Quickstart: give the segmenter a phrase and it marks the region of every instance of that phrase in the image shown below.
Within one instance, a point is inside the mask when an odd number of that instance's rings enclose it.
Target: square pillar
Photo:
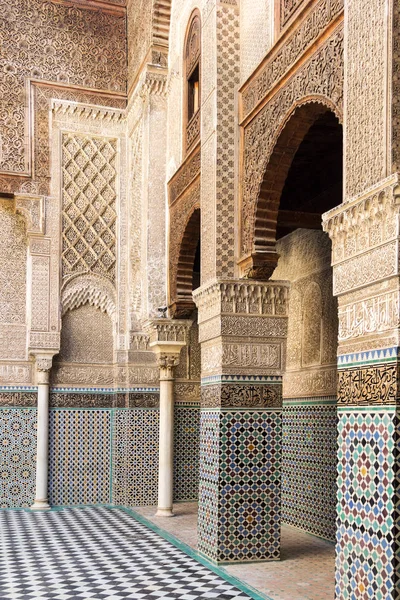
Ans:
[[[199,334],[202,358],[200,448],[200,476],[198,534],[198,550],[210,560],[219,564],[252,561],[276,560],[280,558],[282,407],[282,377],[285,360],[285,347],[287,332],[287,284],[278,282],[264,283],[243,281],[218,281],[202,287],[193,294],[199,310]]]
[[[399,503],[400,430],[399,423],[399,306],[400,289],[398,256],[399,252],[398,224],[399,218],[398,176],[394,175],[349,201],[324,215],[324,228],[332,239],[333,291],[338,298],[339,326],[338,343],[338,446],[336,576],[335,598],[339,600],[394,599],[399,597],[399,540],[400,536]]]

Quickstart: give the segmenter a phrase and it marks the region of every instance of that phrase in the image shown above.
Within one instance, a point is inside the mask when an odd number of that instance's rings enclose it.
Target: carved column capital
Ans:
[[[179,363],[180,351],[187,343],[189,330],[192,324],[192,320],[175,320],[162,318],[149,321],[145,324],[145,330],[148,335],[150,340],[149,347],[156,354],[158,363],[160,370],[160,380],[173,380],[174,370]]]
[[[49,384],[50,375],[51,367],[52,369],[53,354],[38,354],[34,356],[35,360],[36,372],[36,379],[38,385],[42,384],[47,385]]]
[[[160,369],[160,380],[173,380],[175,373],[175,368],[179,365],[180,353],[174,354],[164,354],[160,353],[157,358],[158,365]]]
[[[30,194],[16,194],[14,197],[15,212],[19,213],[25,219],[27,226],[27,231],[28,235],[43,235],[45,232],[45,198],[42,196],[38,196]]]

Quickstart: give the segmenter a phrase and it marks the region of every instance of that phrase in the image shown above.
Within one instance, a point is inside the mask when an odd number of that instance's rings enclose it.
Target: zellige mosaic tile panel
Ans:
[[[282,472],[282,520],[286,523],[335,542],[336,535],[337,455],[337,417],[335,405],[298,405],[294,403],[285,403],[283,410]]]
[[[398,504],[396,455],[398,454],[398,431],[397,418],[394,410],[361,410],[339,412],[338,487],[338,523],[336,557],[336,600],[363,600],[370,597],[376,600],[387,600],[398,596],[395,587],[395,569],[394,565],[398,551],[398,533],[399,523],[395,521],[395,511]]]
[[[52,409],[50,413],[50,434],[49,455],[50,459],[49,480],[49,501],[51,505],[110,504],[111,430],[111,410],[92,410]]]
[[[36,447],[37,409],[12,409],[0,409],[0,508],[17,508],[28,507],[33,504],[35,493]]]
[[[112,481],[113,493],[112,498],[114,504],[122,506],[140,506],[157,504],[158,479],[158,447],[159,425],[159,411],[155,409],[118,409],[114,410],[113,443],[113,470]]]
[[[199,492],[199,457],[200,435],[200,407],[181,407],[175,406],[174,447],[174,501],[182,501],[197,500]]]

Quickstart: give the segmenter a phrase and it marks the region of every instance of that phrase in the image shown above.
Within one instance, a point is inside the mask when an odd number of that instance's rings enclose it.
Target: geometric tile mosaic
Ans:
[[[138,600],[251,600],[249,596],[201,564],[119,508],[92,507],[67,509],[51,512],[3,511],[0,515],[0,526],[3,536],[3,550],[0,554],[0,599],[5,600],[73,600],[122,600],[130,598]]]
[[[32,505],[35,497],[36,444],[37,413],[35,409],[23,409],[11,408],[9,409],[0,409],[0,508],[13,508],[28,507]]]
[[[199,472],[199,501],[198,524],[198,546],[199,552],[216,562],[218,558],[218,526],[219,504],[219,448],[220,426],[220,410],[201,410],[200,421],[200,449]]]
[[[395,515],[398,505],[396,474],[399,466],[395,463],[398,452],[398,426],[395,411],[382,409],[376,411],[363,410],[339,412],[338,485],[338,523],[336,557],[336,599],[341,600],[354,600],[363,599],[385,600],[399,597],[395,584],[395,561],[399,552],[398,541],[399,522]]]
[[[278,559],[280,554],[281,482],[281,442],[282,420],[280,411],[250,410],[231,410],[203,411],[201,415],[200,483],[198,538],[199,551],[215,562],[221,563]]]
[[[282,457],[282,521],[296,527],[334,542],[336,537],[337,469],[337,411],[335,405],[300,405],[284,403],[283,412]]]
[[[106,504],[110,503],[111,434],[111,410],[51,409],[50,414],[50,435],[49,454],[50,458],[49,481],[49,501],[51,505]]]
[[[114,409],[113,414],[113,450],[112,501],[115,505],[131,507],[157,504],[158,484],[158,459],[159,411],[155,409],[136,409]]]
[[[200,416],[200,407],[180,407],[175,404],[174,415],[174,501],[182,501],[197,500],[199,491],[199,460]]]
[[[223,562],[277,559],[280,555],[281,473],[281,443],[282,421],[281,412],[248,411],[223,411],[221,415],[220,434],[220,483],[219,542],[219,561]]]

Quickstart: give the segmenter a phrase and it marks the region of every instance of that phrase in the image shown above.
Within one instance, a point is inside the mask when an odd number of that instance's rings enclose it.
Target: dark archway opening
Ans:
[[[307,229],[321,229],[321,218],[323,213],[341,203],[342,199],[343,173],[343,140],[342,127],[334,114],[329,110],[317,118],[308,131],[300,144],[292,162],[285,181],[280,200],[277,223],[276,240],[300,227]]]
[[[283,381],[283,401],[282,424],[283,431],[282,462],[282,523],[334,542],[336,533],[337,426],[336,405],[336,360],[338,329],[336,300],[333,295],[330,240],[322,230],[322,214],[342,203],[343,169],[343,128],[331,109],[315,103],[299,107],[293,114],[280,135],[264,180],[264,190],[272,190],[269,196],[266,192],[263,198],[265,215],[270,208],[276,223],[270,222],[269,232],[259,230],[260,239],[269,239],[275,243],[278,264],[271,278],[290,281],[289,311],[286,366]],[[282,540],[282,555],[290,560],[293,556],[284,533]],[[332,564],[335,558],[332,548]]]
[[[170,308],[170,312],[174,318],[189,318],[195,308],[195,304],[193,300],[192,293],[200,284],[200,209],[196,208],[192,213],[188,220],[181,242],[177,266],[176,285],[176,297]]]

